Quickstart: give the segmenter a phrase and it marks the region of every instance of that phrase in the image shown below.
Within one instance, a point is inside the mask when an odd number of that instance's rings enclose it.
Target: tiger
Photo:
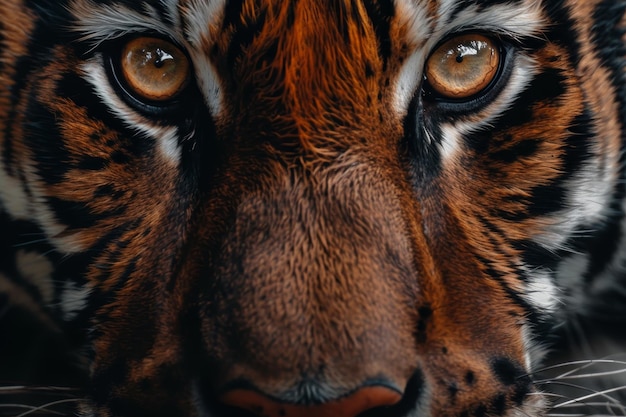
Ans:
[[[71,414],[86,417],[495,417],[538,417],[557,412],[555,397],[535,375],[551,358],[576,349],[566,335],[581,327],[588,342],[623,335],[626,319],[625,120],[626,0],[0,0],[0,342],[13,343],[25,317],[41,325],[30,333],[52,332],[64,342],[47,365],[67,354],[84,378]],[[6,381],[9,368],[0,368],[0,380]],[[614,353],[626,350],[618,339]]]

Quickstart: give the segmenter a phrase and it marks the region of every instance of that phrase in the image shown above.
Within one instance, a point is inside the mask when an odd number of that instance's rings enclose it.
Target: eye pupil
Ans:
[[[464,59],[462,55],[460,53],[458,56],[457,54],[456,61],[458,63],[462,63]]]

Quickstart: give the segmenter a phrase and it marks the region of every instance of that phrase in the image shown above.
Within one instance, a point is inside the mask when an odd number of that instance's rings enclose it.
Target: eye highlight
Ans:
[[[480,34],[471,33],[453,37],[442,44],[430,55],[426,63],[425,72],[426,80],[433,92],[440,97],[448,99],[461,100],[470,98],[487,89],[492,83],[499,72],[501,57],[499,45],[493,40]]]
[[[134,95],[139,100],[156,103],[166,102],[173,99],[184,90],[190,79],[190,64],[188,58],[180,49],[170,42],[156,37],[138,37],[130,40],[122,46],[119,59],[119,70],[130,93]]]

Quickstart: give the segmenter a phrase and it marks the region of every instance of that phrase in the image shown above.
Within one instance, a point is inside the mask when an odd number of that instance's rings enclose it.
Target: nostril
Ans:
[[[301,405],[283,402],[269,397],[252,390],[244,389],[237,389],[226,392],[220,399],[223,404],[251,412],[254,416],[271,417],[355,417],[366,411],[385,406],[390,406],[399,402],[402,397],[400,392],[384,386],[366,386],[355,391],[347,396],[320,404],[310,405]]]

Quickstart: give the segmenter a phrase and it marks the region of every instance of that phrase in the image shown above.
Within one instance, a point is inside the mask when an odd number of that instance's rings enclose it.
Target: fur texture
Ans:
[[[86,370],[79,410],[83,417],[230,416],[541,416],[555,403],[532,376],[550,348],[568,352],[567,332],[582,323],[605,337],[621,330],[626,316],[624,126],[626,118],[624,71],[624,0],[523,0],[495,1],[425,0],[53,0],[0,0],[0,290],[8,301],[62,337],[61,352],[73,352]],[[166,81],[173,74],[186,77],[178,90],[168,91]],[[443,92],[433,83],[435,70],[451,80]],[[456,64],[440,47],[453,39]],[[488,41],[461,43],[477,34]],[[13,314],[4,314],[0,322],[17,320]],[[145,49],[127,49],[136,39]],[[496,72],[480,72],[494,61]],[[481,61],[486,47],[493,61]],[[3,326],[10,338],[15,326]]]

